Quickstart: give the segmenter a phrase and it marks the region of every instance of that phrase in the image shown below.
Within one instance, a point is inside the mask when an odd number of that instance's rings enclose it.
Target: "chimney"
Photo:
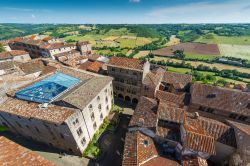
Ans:
[[[199,118],[199,113],[197,112],[194,113],[194,118],[197,119]]]

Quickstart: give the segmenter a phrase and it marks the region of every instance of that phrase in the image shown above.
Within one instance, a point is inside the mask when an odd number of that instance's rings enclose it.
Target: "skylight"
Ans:
[[[17,92],[16,93],[16,97],[19,99],[35,102],[40,103],[48,103],[52,101],[59,95],[61,94],[67,90],[72,88],[80,82],[80,79],[75,78],[65,74],[58,72],[56,72],[56,73],[49,77],[38,82],[37,82],[30,86]]]

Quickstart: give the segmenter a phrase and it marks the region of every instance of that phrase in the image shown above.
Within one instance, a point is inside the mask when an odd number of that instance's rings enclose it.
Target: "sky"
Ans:
[[[174,23],[250,23],[250,0],[0,0],[0,23],[53,23],[100,24],[151,24]]]

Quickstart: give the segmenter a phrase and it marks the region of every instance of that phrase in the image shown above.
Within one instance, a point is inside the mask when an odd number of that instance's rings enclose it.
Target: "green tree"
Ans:
[[[5,50],[2,44],[0,44],[0,52],[4,52]]]

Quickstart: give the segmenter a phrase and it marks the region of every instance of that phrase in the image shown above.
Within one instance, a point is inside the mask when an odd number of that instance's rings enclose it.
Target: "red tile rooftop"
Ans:
[[[138,132],[127,133],[126,135],[124,149],[123,160],[122,165],[125,166],[166,166],[164,165],[171,166],[180,166],[177,162],[161,156],[160,155],[157,149],[153,140],[149,137],[137,131]]]
[[[45,108],[40,108],[38,103],[34,103],[9,97],[4,103],[0,105],[0,111],[18,116],[20,116],[24,117],[28,119],[32,118],[40,120],[43,120],[52,123],[60,124],[65,121],[68,117],[72,115],[78,109],[74,109],[58,106],[54,106],[56,105],[49,104],[48,108],[44,109]]]
[[[130,69],[143,70],[143,68],[144,62],[140,60],[136,59],[133,59],[121,57],[117,57],[113,56],[108,63],[108,65],[112,66],[116,66],[118,67]]]
[[[238,122],[230,121],[228,119],[228,123],[235,128],[248,135],[249,137],[250,135],[250,125],[243,124]]]
[[[170,72],[165,72],[164,76],[162,80],[162,82],[165,82],[171,84],[181,84],[182,86],[186,86],[187,84],[192,82],[192,76],[187,74],[181,74]]]
[[[177,123],[183,123],[184,121],[185,114],[185,110],[181,108],[179,108],[175,106],[171,106],[171,103],[167,102],[161,100],[159,104],[157,113],[158,115],[158,119],[163,120],[164,120]]]
[[[130,121],[129,126],[138,126],[151,128],[155,128],[157,124],[157,101],[153,99],[145,97],[141,97],[139,103],[138,103],[133,115]]]
[[[87,70],[93,72],[98,73],[101,69],[103,65],[103,63],[95,61],[96,62],[91,63],[87,68]]]
[[[189,119],[185,119],[185,122],[183,126],[186,132],[186,138],[183,143],[184,147],[200,152],[203,152],[214,155],[216,153],[215,150],[215,142],[214,137],[210,136],[206,131],[199,123],[196,118],[187,118]]]
[[[236,90],[228,89],[214,86],[195,83],[195,84],[192,85],[191,90],[191,103],[194,104],[200,105],[219,110],[220,111],[230,112],[244,115],[246,116],[250,116],[250,93],[243,92]]]
[[[37,166],[54,166],[56,165],[48,161],[39,155],[13,142],[5,137],[1,136],[0,137],[0,151],[1,149],[0,158],[0,165],[5,166],[32,166],[30,165]]]

